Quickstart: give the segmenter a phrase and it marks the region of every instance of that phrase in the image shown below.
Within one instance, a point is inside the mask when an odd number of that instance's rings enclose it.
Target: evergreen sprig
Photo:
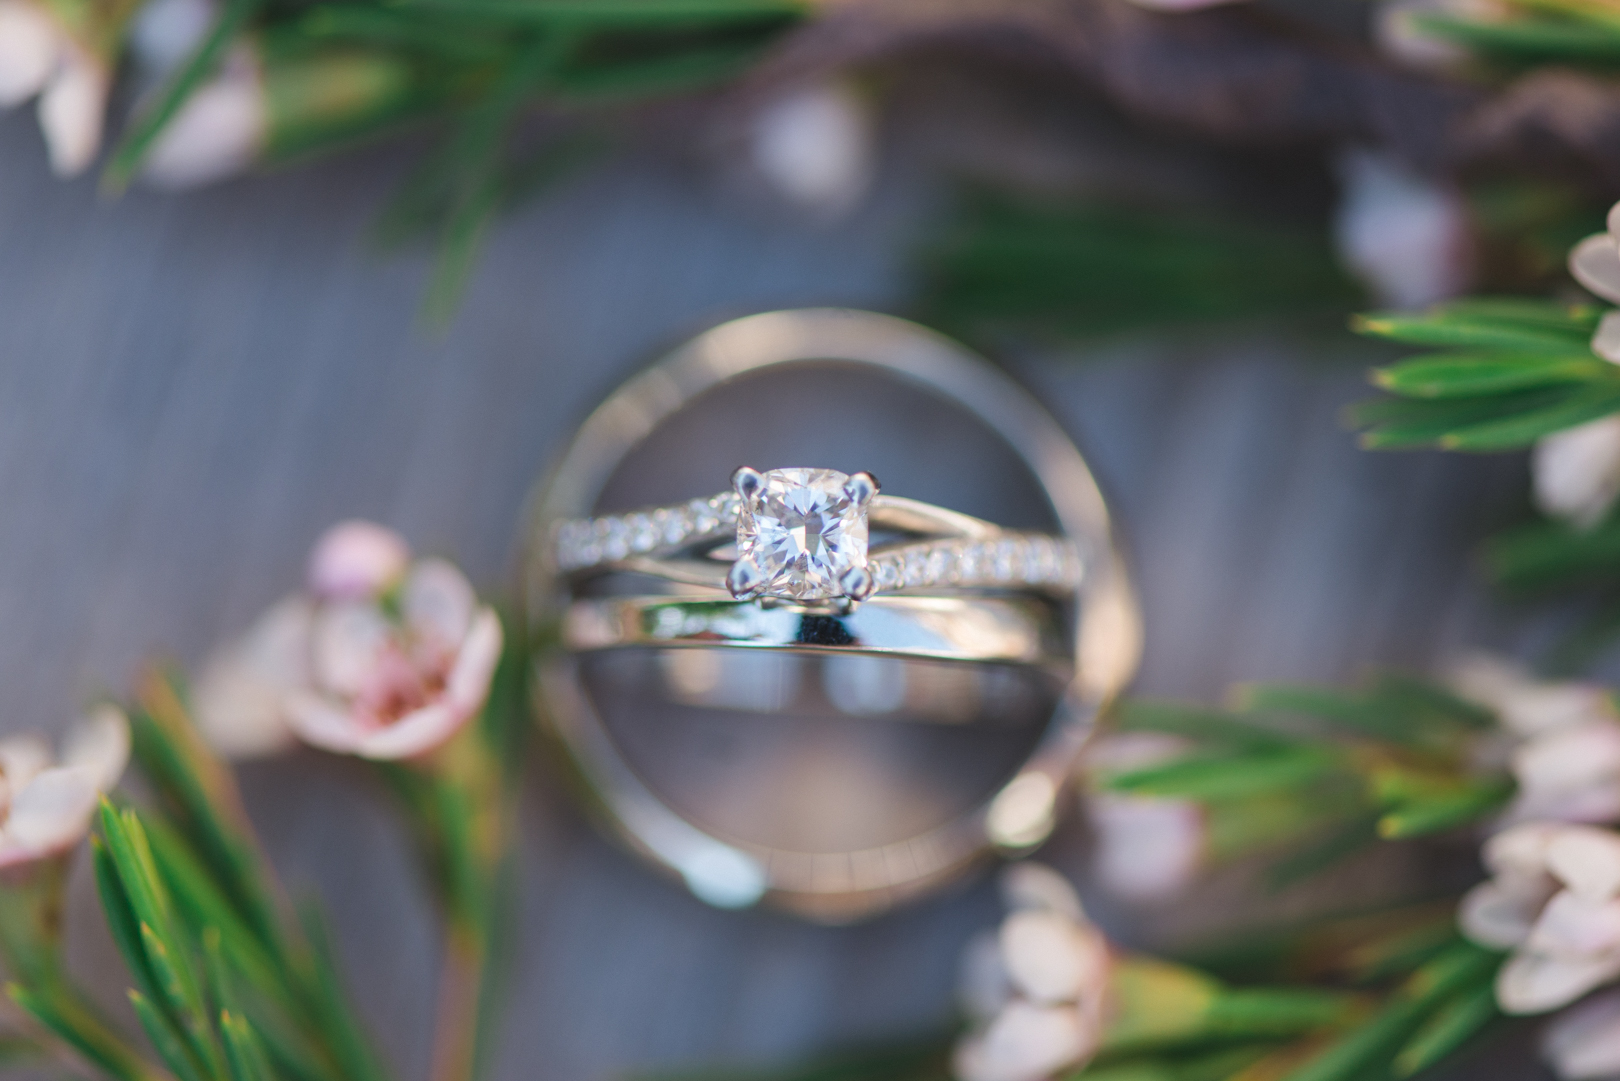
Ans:
[[[1115,712],[1118,729],[1172,734],[1189,741],[1186,752],[1152,765],[1096,774],[1094,780],[1101,790],[1137,796],[1192,801],[1201,807],[1208,855],[1218,861],[1263,851],[1286,852],[1271,872],[1279,885],[1309,876],[1380,839],[1408,839],[1469,825],[1501,809],[1515,790],[1506,774],[1478,773],[1473,764],[1478,737],[1494,727],[1494,715],[1433,685],[1388,673],[1358,691],[1263,683],[1238,689],[1232,709],[1220,711],[1163,702],[1127,700]]]
[[[1363,430],[1362,445],[1376,449],[1431,447],[1463,451],[1500,451],[1527,446],[1542,436],[1620,411],[1620,368],[1593,354],[1590,342],[1603,311],[1597,307],[1520,299],[1465,299],[1417,315],[1377,314],[1358,317],[1352,325],[1362,333],[1392,341],[1442,349],[1373,371],[1373,381],[1393,396],[1360,403],[1350,410],[1349,423]]]

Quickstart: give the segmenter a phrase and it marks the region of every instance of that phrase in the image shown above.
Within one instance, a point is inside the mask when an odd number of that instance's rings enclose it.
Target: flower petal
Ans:
[[[1620,493],[1620,416],[1608,416],[1544,436],[1535,442],[1531,455],[1532,477],[1536,504],[1548,515],[1566,519],[1581,528],[1591,528],[1606,515]]]
[[[38,104],[39,120],[46,139],[53,171],[60,177],[74,176],[84,171],[93,161],[100,144],[111,77],[102,63],[71,45],[63,51],[61,64],[42,92]]]
[[[1562,1012],[1548,1025],[1543,1042],[1543,1052],[1561,1081],[1590,1081],[1620,1075],[1620,990],[1595,996]]]
[[[60,48],[60,33],[49,17],[35,5],[22,0],[0,0],[0,108],[7,108],[18,104],[42,90],[57,65]]]
[[[808,209],[833,216],[853,209],[870,187],[875,169],[874,131],[870,109],[853,88],[842,82],[828,82],[794,91],[764,107],[754,122],[749,154],[758,173],[783,197]]]
[[[1090,820],[1097,842],[1093,858],[1099,880],[1108,891],[1123,898],[1145,900],[1165,898],[1181,892],[1193,881],[1203,860],[1206,838],[1203,815],[1198,805],[1189,801],[1106,794],[1087,800]]]
[[[488,697],[493,677],[499,662],[504,642],[504,632],[498,616],[492,608],[480,608],[460,649],[446,683],[445,700],[454,711],[469,717],[481,709]]]
[[[1599,957],[1572,959],[1554,958],[1524,951],[1511,957],[1498,974],[1496,988],[1498,1004],[1506,1013],[1520,1015],[1543,1013],[1564,1006],[1620,974],[1620,957]]]
[[[219,649],[208,659],[193,687],[194,712],[200,732],[214,750],[228,759],[239,760],[277,754],[290,748],[296,738],[288,724],[284,698],[294,690],[311,686],[315,605],[305,596],[284,598],[260,616],[241,638]]]
[[[1561,795],[1611,782],[1620,775],[1620,722],[1599,720],[1563,727],[1528,740],[1512,754],[1511,769],[1522,793],[1531,798]]]
[[[110,704],[103,704],[95,709],[70,732],[64,746],[62,760],[63,766],[87,769],[99,792],[107,792],[116,786],[127,765],[131,748],[131,737],[128,721],[122,710]]]
[[[1591,342],[1591,347],[1594,353],[1612,363],[1620,364],[1620,311],[1610,311],[1603,316]]]
[[[1547,863],[1552,874],[1562,881],[1575,896],[1590,902],[1604,902],[1620,894],[1620,835],[1610,830],[1587,827],[1572,827],[1559,833],[1549,841],[1547,848]]]
[[[1546,854],[1550,841],[1567,827],[1558,823],[1535,822],[1513,827],[1489,838],[1482,847],[1482,859],[1488,869],[1499,878],[1511,878],[1519,880],[1534,880],[1547,875]]]
[[[407,625],[419,635],[448,649],[457,648],[468,635],[478,603],[474,590],[460,570],[444,559],[422,559],[410,569],[401,593],[401,606]]]
[[[443,700],[412,712],[392,724],[363,733],[354,743],[353,753],[374,760],[394,760],[417,757],[431,752],[449,740],[471,719],[472,714],[457,711]]]
[[[366,733],[353,716],[340,705],[314,692],[301,690],[289,693],[285,698],[286,717],[291,728],[298,737],[310,745],[336,753],[352,754]]]
[[[371,603],[351,602],[323,606],[317,611],[313,626],[313,669],[317,686],[341,696],[354,696],[362,692],[376,675],[395,637],[394,629],[380,609]]]
[[[1612,303],[1620,303],[1620,249],[1613,235],[1606,232],[1589,236],[1578,244],[1569,256],[1569,270],[1578,282],[1596,295]]]
[[[1531,952],[1560,958],[1577,959],[1614,953],[1620,956],[1620,901],[1591,902],[1583,899],[1566,890],[1558,893],[1550,899],[1537,920],[1526,943],[1526,949]]]
[[[86,835],[99,795],[95,778],[89,769],[59,767],[45,770],[13,794],[10,810],[3,827],[5,853],[0,853],[0,864],[51,855],[71,847]]]
[[[1499,881],[1487,881],[1476,886],[1463,896],[1458,907],[1458,924],[1464,935],[1476,944],[1495,949],[1511,949],[1527,939],[1539,914],[1555,888],[1549,878],[1540,891],[1518,890],[1504,887]]]
[[[342,522],[326,531],[313,549],[308,570],[309,587],[316,595],[326,599],[360,600],[373,598],[395,584],[406,572],[409,562],[409,547],[398,533],[372,522],[357,519]]]
[[[1100,995],[1100,988],[1107,975],[1106,948],[1101,945],[1099,934],[1088,925],[1078,924],[1069,917],[1050,910],[1025,910],[1012,913],[1003,923],[1000,932],[1002,958],[1013,986],[1034,1002],[1048,1004],[1089,1000]]]
[[[1049,866],[1030,860],[1011,863],[1001,873],[999,883],[1004,903],[1012,910],[1041,910],[1059,913],[1077,922],[1085,920],[1085,915],[1077,892],[1064,876]]]
[[[1041,1007],[1014,1000],[984,1031],[959,1042],[954,1057],[954,1076],[960,1081],[1044,1081],[1063,1069],[1080,1064],[1096,1050],[1097,1038],[1075,1009],[1064,1007]]]
[[[39,736],[31,734],[0,739],[0,776],[4,777],[10,790],[14,793],[39,773],[51,765],[52,757],[49,745]]]
[[[1468,212],[1461,194],[1453,187],[1416,173],[1388,154],[1359,150],[1346,153],[1340,160],[1343,193],[1335,222],[1335,235],[1341,261],[1369,287],[1381,304],[1409,310],[1424,307],[1464,291],[1472,274],[1473,237]]]
[[[1515,734],[1529,736],[1577,722],[1602,718],[1614,719],[1617,715],[1606,689],[1598,685],[1573,681],[1553,682],[1536,680],[1517,662],[1491,654],[1479,653],[1462,658],[1450,666],[1446,680],[1457,693],[1500,714],[1504,726]]]

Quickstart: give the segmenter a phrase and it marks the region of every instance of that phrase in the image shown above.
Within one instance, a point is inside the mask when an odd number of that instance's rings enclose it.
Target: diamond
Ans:
[[[634,552],[649,552],[659,544],[659,536],[652,517],[646,514],[637,513],[628,517],[625,524],[629,534],[629,545]]]
[[[855,503],[844,490],[848,475],[826,469],[778,469],[763,473],[759,492],[740,506],[737,530],[738,559],[751,559],[764,575],[766,595],[799,600],[818,600],[842,596],[843,590],[838,580],[850,569],[867,565],[868,526],[866,508]]]

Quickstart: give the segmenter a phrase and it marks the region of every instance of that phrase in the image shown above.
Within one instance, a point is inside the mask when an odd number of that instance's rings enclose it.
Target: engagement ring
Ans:
[[[849,474],[822,468],[780,468],[763,472],[744,466],[732,475],[732,490],[704,499],[627,514],[566,521],[557,528],[556,564],[562,571],[633,570],[688,584],[723,587],[736,599],[838,607],[865,600],[874,594],[926,589],[1031,589],[1061,596],[1078,589],[1083,574],[1080,553],[1074,542],[1042,534],[1004,530],[988,522],[917,501],[881,495],[878,479],[866,471]],[[677,555],[706,548],[708,559],[680,560]],[[875,530],[894,534],[894,539],[875,545],[869,543]],[[735,543],[727,549],[714,546],[727,539]],[[729,570],[719,571],[716,562],[729,562]]]

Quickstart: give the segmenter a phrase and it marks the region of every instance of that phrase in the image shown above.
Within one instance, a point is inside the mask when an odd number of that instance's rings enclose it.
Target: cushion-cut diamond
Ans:
[[[867,566],[868,528],[866,508],[857,504],[844,490],[849,478],[846,474],[826,469],[777,469],[761,474],[762,484],[752,498],[743,501],[738,520],[737,539],[739,559],[751,559],[762,573],[766,595],[802,600],[830,599],[844,595],[839,579],[852,568]]]

